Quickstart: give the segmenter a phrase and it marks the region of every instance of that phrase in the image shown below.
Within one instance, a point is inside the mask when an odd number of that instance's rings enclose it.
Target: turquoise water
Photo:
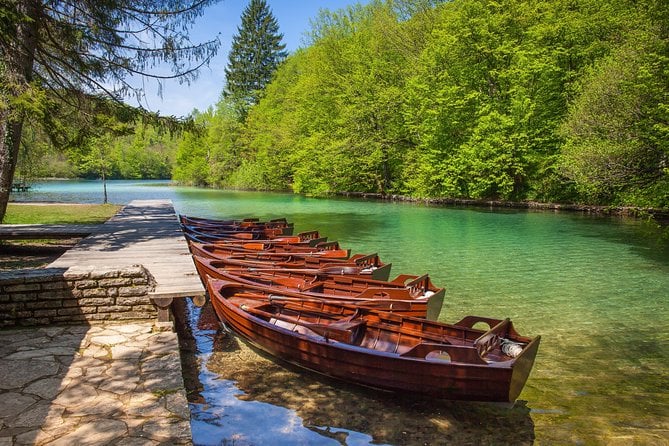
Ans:
[[[604,218],[565,213],[446,208],[410,204],[344,200],[322,200],[284,194],[215,191],[172,187],[163,182],[123,182],[110,182],[109,195],[112,202],[124,203],[133,199],[170,198],[178,212],[208,217],[285,217],[294,222],[298,231],[315,229],[357,252],[378,252],[384,261],[393,263],[393,273],[430,274],[434,282],[448,289],[440,319],[451,322],[469,314],[511,318],[519,332],[528,335],[542,335],[542,344],[530,379],[520,398],[530,413],[519,422],[524,426],[531,425],[531,434],[516,440],[544,444],[669,444],[669,241],[657,227],[637,220]],[[35,184],[31,192],[13,195],[16,200],[40,200],[101,202],[100,182],[52,182]],[[441,408],[434,421],[445,433],[470,413],[494,418],[519,416],[515,411],[490,414],[475,406],[452,403]],[[398,437],[368,432],[358,426],[346,431],[347,439],[362,438],[360,443],[351,441],[339,444],[413,444]],[[242,378],[225,375],[225,356],[207,355],[216,370],[214,382]],[[505,437],[475,437],[493,443],[503,443]],[[254,384],[244,389],[245,399],[252,399]],[[301,404],[285,404],[299,414]],[[404,407],[396,409],[410,418],[412,412]],[[476,422],[466,428],[476,430]],[[271,404],[280,405],[276,397]]]

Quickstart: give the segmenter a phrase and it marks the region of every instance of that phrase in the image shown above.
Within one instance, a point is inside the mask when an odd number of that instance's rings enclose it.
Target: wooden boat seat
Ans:
[[[333,340],[350,344],[354,344],[358,337],[361,329],[366,324],[365,319],[360,319],[348,320],[343,320],[327,324],[304,324],[306,327],[322,336],[327,340]]]
[[[484,357],[489,353],[500,346],[501,342],[501,338],[505,337],[507,334],[511,325],[510,319],[506,319],[501,321],[486,332],[482,334],[479,338],[475,340],[473,345],[477,350],[481,358]]]
[[[437,343],[421,342],[399,356],[404,357],[411,357],[430,360],[446,360],[443,356],[435,355],[430,355],[435,353],[442,352],[446,353],[450,358],[450,362],[455,362],[475,364],[487,364],[479,355],[477,349],[470,346],[464,346],[441,343]]]
[[[295,320],[267,311],[267,303],[262,302],[255,305],[246,303],[243,304],[239,307],[244,311],[266,320],[275,325],[301,334],[310,335],[318,335],[322,336],[327,340],[334,340],[347,343],[352,343],[359,338],[360,329],[365,325],[365,319],[352,319],[354,315],[345,319],[330,323],[312,323],[302,322]]]

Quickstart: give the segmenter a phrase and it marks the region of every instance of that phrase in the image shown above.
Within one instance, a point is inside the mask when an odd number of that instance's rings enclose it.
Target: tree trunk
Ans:
[[[102,172],[103,192],[103,204],[107,204],[108,202],[107,186],[106,179],[106,175],[104,170],[104,168]]]
[[[0,136],[0,223],[4,218],[8,202],[19,152],[20,140],[23,124],[23,119],[17,122],[9,118],[10,110],[5,110],[0,113],[0,123],[1,123]]]
[[[4,219],[14,174],[18,158],[24,119],[24,112],[12,106],[13,100],[26,92],[32,79],[34,58],[35,51],[37,46],[40,2],[33,0],[25,0],[19,2],[16,6],[18,12],[29,18],[29,20],[19,20],[16,24],[16,33],[5,60],[5,68],[2,76],[8,107],[0,112],[0,223]]]

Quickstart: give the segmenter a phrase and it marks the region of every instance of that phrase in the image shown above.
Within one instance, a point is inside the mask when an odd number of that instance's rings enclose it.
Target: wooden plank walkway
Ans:
[[[126,206],[89,236],[84,239],[49,266],[56,268],[102,266],[109,267],[142,264],[156,280],[156,289],[149,294],[154,301],[163,302],[165,307],[170,303],[172,298],[187,297],[204,298],[205,291],[196,270],[172,204],[171,200],[135,200]]]
[[[64,239],[86,237],[97,231],[100,225],[82,224],[0,224],[0,240],[18,240],[41,239]]]

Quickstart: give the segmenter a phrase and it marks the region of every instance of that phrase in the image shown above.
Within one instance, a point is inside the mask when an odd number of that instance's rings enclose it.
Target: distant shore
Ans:
[[[669,224],[669,209],[661,209],[626,206],[607,206],[580,204],[547,203],[532,201],[524,201],[520,202],[499,200],[486,200],[439,198],[429,198],[421,199],[401,195],[389,194],[354,192],[337,192],[335,196],[350,198],[368,199],[384,201],[409,202],[422,203],[430,205],[443,206],[473,207],[499,209],[532,209],[548,211],[564,211],[613,216],[631,217],[638,218],[651,217],[659,223]]]

